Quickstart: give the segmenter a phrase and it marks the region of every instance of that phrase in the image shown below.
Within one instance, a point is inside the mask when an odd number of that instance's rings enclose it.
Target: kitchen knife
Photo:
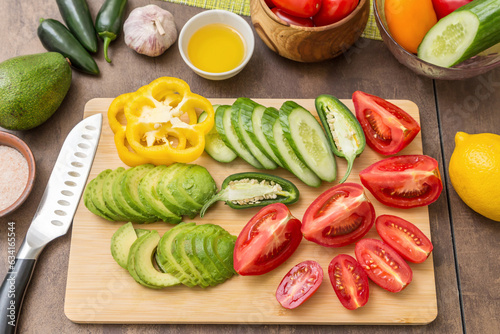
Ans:
[[[10,334],[16,332],[20,311],[25,293],[30,280],[38,257],[45,246],[54,239],[67,233],[71,224],[82,194],[93,162],[101,133],[102,115],[97,114],[84,119],[73,128],[65,140],[53,169],[41,200],[27,233],[14,261],[8,261],[8,271],[0,289],[0,333]]]

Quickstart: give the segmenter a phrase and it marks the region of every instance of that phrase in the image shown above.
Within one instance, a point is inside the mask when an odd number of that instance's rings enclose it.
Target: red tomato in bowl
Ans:
[[[391,292],[398,292],[404,289],[412,280],[413,273],[410,267],[398,253],[388,245],[377,239],[362,239],[355,245],[355,252],[356,258],[363,268],[371,280],[384,289]]]
[[[436,13],[438,20],[446,16],[457,9],[467,4],[473,0],[432,0],[433,7]]]
[[[308,18],[314,16],[320,9],[322,0],[272,0],[272,1],[276,7],[289,14],[297,17]]]
[[[377,152],[384,155],[392,155],[398,153],[410,143],[420,131],[420,126],[410,115],[400,108],[393,104],[379,97],[359,91],[355,91],[352,97],[357,118],[365,134],[368,145]]]
[[[246,225],[240,233],[236,241],[233,257],[235,271],[242,275],[259,275],[264,274],[274,269],[288,259],[298,247],[302,239],[301,228],[301,222],[297,219],[293,217],[287,207],[281,203],[274,203],[262,208]]]
[[[297,17],[290,15],[275,7],[271,9],[274,14],[279,18],[284,21],[292,25],[307,27],[314,27],[314,25],[313,21],[309,18],[305,18]]]
[[[323,0],[319,12],[313,16],[312,20],[316,26],[322,26],[331,24],[339,21],[346,17],[358,6],[359,0]]]
[[[375,223],[377,231],[381,238],[386,243],[399,253],[405,260],[415,263],[422,263],[427,259],[433,248],[432,243],[418,227],[408,221],[396,216],[390,215],[382,215],[377,217]]]
[[[313,295],[317,290],[321,284],[323,279],[323,270],[319,264],[315,261],[310,260],[302,262],[294,266],[284,277],[278,287],[276,293],[276,298],[278,301],[284,308],[291,309],[298,307]]]
[[[388,206],[398,208],[410,208],[428,205],[437,200],[443,188],[437,161],[429,156],[421,155],[405,155],[401,156],[396,156],[384,159],[373,164],[360,172],[359,176],[362,183],[373,195],[380,202]]]
[[[350,310],[354,310],[365,305],[367,303],[369,296],[369,286],[368,277],[366,273],[359,263],[351,255],[341,254],[333,258],[328,267],[328,272],[331,283],[337,296],[344,307]]]
[[[355,183],[343,183],[330,188],[313,201],[304,214],[302,226],[302,232],[305,238],[308,240],[327,247],[342,247],[362,238],[369,230],[373,225],[375,218],[375,211],[373,206],[366,197],[362,186]]]
[[[275,7],[274,2],[273,4],[272,0],[265,0],[266,5],[270,8],[271,8]]]

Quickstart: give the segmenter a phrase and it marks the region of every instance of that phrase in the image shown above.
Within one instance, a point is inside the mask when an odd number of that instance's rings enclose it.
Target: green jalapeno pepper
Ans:
[[[49,51],[61,53],[65,58],[69,59],[71,66],[84,72],[96,75],[100,73],[97,65],[94,60],[87,51],[80,43],[62,23],[53,19],[41,19],[37,32],[39,38],[43,46]]]
[[[80,43],[90,52],[95,53],[98,45],[97,38],[92,18],[86,0],[56,0],[61,15],[68,28]]]
[[[100,38],[102,38],[104,42],[104,55],[107,62],[112,63],[108,55],[108,48],[110,43],[116,39],[123,25],[125,9],[128,0],[106,0],[100,9],[96,17],[95,28]]]
[[[346,173],[339,183],[343,183],[347,179],[350,174],[355,158],[362,153],[366,145],[365,137],[362,129],[358,121],[351,111],[339,100],[333,96],[324,94],[319,96],[315,100],[315,106],[323,126],[327,134],[332,151],[337,156],[346,159],[348,164]]]
[[[202,217],[210,206],[217,201],[225,201],[228,206],[235,209],[241,209],[264,206],[274,203],[292,204],[298,201],[299,197],[299,191],[293,183],[283,178],[273,175],[257,172],[246,172],[230,175],[222,182],[221,190],[206,203],[201,210],[200,217]]]

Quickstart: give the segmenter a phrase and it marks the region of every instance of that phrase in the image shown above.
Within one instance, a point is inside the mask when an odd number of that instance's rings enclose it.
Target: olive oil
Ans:
[[[219,73],[229,71],[235,68],[241,64],[244,58],[245,52],[245,45],[240,33],[228,25],[219,23],[215,23],[202,27],[193,34],[188,43],[188,57],[194,66],[201,70],[212,73]]]

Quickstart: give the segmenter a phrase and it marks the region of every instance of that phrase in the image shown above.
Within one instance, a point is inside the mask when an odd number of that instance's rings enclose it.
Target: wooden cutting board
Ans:
[[[330,283],[327,271],[329,262],[335,256],[343,252],[354,256],[354,245],[333,249],[322,247],[304,239],[295,253],[282,265],[268,274],[254,277],[235,276],[223,284],[207,289],[177,286],[159,290],[148,289],[136,283],[131,276],[114,261],[110,253],[110,238],[122,223],[106,221],[90,213],[81,202],[76,213],[73,224],[65,303],[65,313],[70,320],[80,323],[200,323],[277,324],[427,324],[437,317],[437,304],[432,255],[423,264],[410,264],[414,274],[412,283],[400,293],[389,293],[370,281],[370,297],[367,305],[355,311],[350,311],[341,306]],[[324,281],[317,292],[304,304],[293,310],[283,309],[275,298],[275,291],[281,280],[291,267],[304,260],[317,260],[325,272]],[[126,166],[119,160],[113,141],[113,135],[108,125],[106,113],[112,99],[93,99],[85,105],[84,118],[100,112],[104,115],[102,134],[89,180],[105,169]],[[220,202],[210,208],[204,218],[197,217],[191,221],[219,224],[235,236],[259,209],[233,210]],[[296,184],[300,191],[300,201],[289,207],[293,215],[301,219],[308,205],[320,194],[333,185],[325,182],[320,188],[308,187],[286,170],[280,168],[269,172],[287,178]],[[368,196],[374,205],[377,214],[393,214],[413,222],[430,238],[429,216],[427,207],[406,210],[389,208],[381,204],[367,192]],[[206,166],[218,185],[230,174],[255,170],[239,158],[228,164],[218,163],[205,154],[194,163]],[[358,173],[371,164],[384,158],[367,147],[362,155],[356,160],[349,181],[360,183]],[[419,121],[418,107],[411,101],[398,100],[392,101]],[[401,154],[422,154],[422,141],[420,133],[411,144]],[[164,222],[139,226],[157,230],[162,234],[172,227]],[[285,99],[255,99],[258,103],[279,108]],[[293,99],[315,114],[314,99]],[[338,177],[342,176],[346,169],[346,161],[337,157]],[[211,99],[213,104],[232,104],[235,99]],[[379,238],[374,226],[366,237]],[[343,100],[345,104],[354,111],[352,100]]]

